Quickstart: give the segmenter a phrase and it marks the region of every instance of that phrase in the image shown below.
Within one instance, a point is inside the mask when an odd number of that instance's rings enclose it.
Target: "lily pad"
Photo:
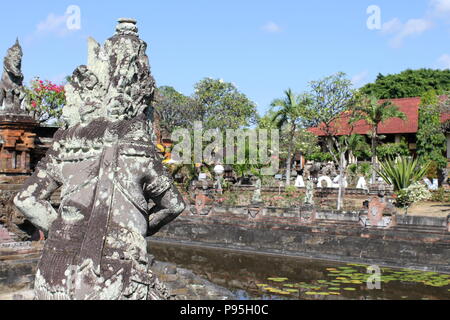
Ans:
[[[283,282],[288,281],[288,278],[268,278],[269,281],[277,282],[281,282],[279,283]]]

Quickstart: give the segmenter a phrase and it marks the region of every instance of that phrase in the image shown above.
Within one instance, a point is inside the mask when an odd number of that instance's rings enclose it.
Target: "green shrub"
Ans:
[[[286,192],[289,197],[293,197],[298,191],[297,187],[293,186],[287,186],[285,189]]]
[[[390,158],[394,158],[400,156],[410,156],[410,152],[409,147],[407,143],[404,139],[399,143],[388,143],[381,145],[377,148],[377,154],[380,160],[385,160]]]
[[[348,170],[351,174],[356,175],[358,171],[358,165],[356,164],[352,164],[348,166]]]
[[[358,163],[358,168],[357,173],[364,176],[365,177],[369,177],[371,175],[372,165],[369,163],[360,163],[359,165]]]
[[[305,157],[309,161],[322,162],[328,162],[333,161],[333,158],[331,154],[322,152],[317,152]]]
[[[447,192],[444,188],[440,188],[437,190],[432,192],[432,196],[430,200],[434,202],[450,202],[450,192]]]
[[[428,200],[432,198],[432,194],[424,184],[416,182],[411,185],[405,189],[400,190],[397,194],[396,206],[407,209],[413,204],[417,202]]]

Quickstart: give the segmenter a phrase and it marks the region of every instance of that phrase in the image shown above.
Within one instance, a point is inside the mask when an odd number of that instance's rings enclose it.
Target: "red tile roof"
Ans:
[[[418,133],[419,107],[422,98],[418,97],[416,98],[392,99],[391,100],[393,104],[399,107],[399,110],[406,115],[406,120],[395,118],[390,119],[379,125],[378,130],[378,134],[399,134]],[[349,115],[344,115],[337,120],[332,125],[332,132],[338,136],[342,135],[359,134],[364,135],[370,133],[371,127],[363,120],[359,121],[353,124],[353,129],[349,124]],[[318,136],[326,136],[327,134],[324,130],[324,125],[308,130]],[[450,119],[450,113],[441,114],[441,121],[444,122]]]

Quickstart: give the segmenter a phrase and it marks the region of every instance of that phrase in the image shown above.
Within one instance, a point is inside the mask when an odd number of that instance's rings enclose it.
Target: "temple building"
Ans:
[[[379,125],[378,130],[379,135],[386,136],[382,143],[399,143],[404,139],[407,143],[412,154],[415,154],[417,147],[417,141],[416,137],[419,129],[419,109],[421,101],[420,97],[414,98],[391,99],[392,103],[398,107],[400,111],[404,113],[406,117],[406,120],[395,118],[390,119]],[[355,134],[368,135],[372,128],[363,120],[357,122],[352,125],[349,122],[349,115],[344,115],[336,121],[334,125],[338,136]],[[327,135],[321,126],[315,128],[311,128],[309,131],[320,137],[324,137]],[[450,131],[448,127],[446,134],[447,138],[447,156],[450,164]],[[450,113],[445,113],[441,114],[441,124],[450,123]]]

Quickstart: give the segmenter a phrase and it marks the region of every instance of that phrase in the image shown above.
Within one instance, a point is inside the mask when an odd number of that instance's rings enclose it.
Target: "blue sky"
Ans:
[[[43,1],[15,0],[2,3],[0,26],[0,54],[4,54],[18,35],[24,50],[23,70],[28,81],[35,76],[59,82],[79,65],[86,63],[87,37],[91,36],[101,43],[113,34],[118,17],[132,17],[137,19],[141,37],[149,44],[148,53],[157,85],[170,85],[187,95],[192,93],[194,84],[205,77],[219,78],[233,83],[252,100],[256,102],[261,113],[267,109],[274,98],[281,97],[287,87],[299,92],[306,90],[308,82],[341,71],[347,73],[357,86],[373,81],[378,73],[396,73],[408,68],[450,68],[450,0],[341,0],[302,1],[298,0],[229,0],[225,1],[207,0],[149,0]],[[67,30],[65,12],[69,5],[78,5],[81,11],[81,30]],[[367,9],[372,4],[381,9],[381,30],[369,30]]]

